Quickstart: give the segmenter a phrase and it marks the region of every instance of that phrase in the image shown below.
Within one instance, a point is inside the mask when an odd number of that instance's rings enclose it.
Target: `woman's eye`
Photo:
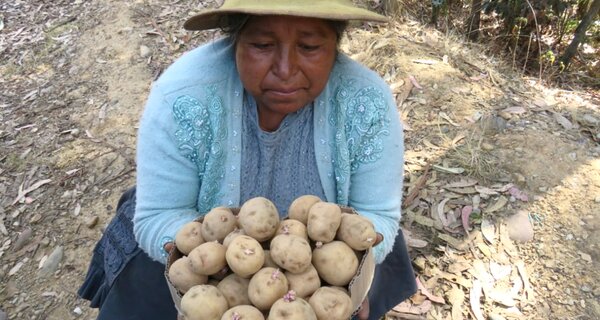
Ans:
[[[317,45],[300,45],[300,48],[307,51],[314,51],[318,49],[320,47]]]
[[[267,49],[272,45],[268,43],[252,43],[251,45],[256,48],[258,49],[265,50],[263,49]]]

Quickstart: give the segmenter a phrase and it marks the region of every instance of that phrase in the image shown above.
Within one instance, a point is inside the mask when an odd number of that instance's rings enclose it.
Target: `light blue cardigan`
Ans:
[[[162,244],[172,239],[181,226],[217,206],[240,206],[240,170],[243,165],[241,159],[243,88],[235,65],[233,47],[230,39],[222,39],[204,45],[185,54],[166,70],[153,86],[140,124],[137,154],[137,204],[134,219],[134,232],[140,247],[155,260],[165,262]],[[327,201],[353,207],[361,214],[371,219],[385,240],[374,249],[376,262],[380,263],[391,250],[399,227],[403,174],[403,134],[393,97],[387,85],[377,74],[340,53],[326,87],[314,102],[314,138],[317,167]]]

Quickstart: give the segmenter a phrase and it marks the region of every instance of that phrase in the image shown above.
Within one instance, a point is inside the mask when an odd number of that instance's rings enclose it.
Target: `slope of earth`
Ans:
[[[424,319],[459,319],[463,318],[600,319],[599,262],[600,178],[598,101],[590,94],[545,88],[515,73],[479,48],[440,34],[407,20],[383,27],[365,26],[351,30],[340,49],[384,75],[397,95],[399,111],[406,128],[406,176],[404,226],[422,291],[390,312],[389,318]],[[84,277],[93,247],[114,212],[119,195],[135,182],[135,138],[138,119],[151,83],[171,61],[215,34],[187,34],[179,27],[192,8],[199,9],[205,2],[128,1],[16,1],[0,4],[0,172],[0,319],[93,319],[96,313],[75,294]],[[512,241],[516,233],[534,238],[525,242]],[[520,223],[507,219],[517,213]]]

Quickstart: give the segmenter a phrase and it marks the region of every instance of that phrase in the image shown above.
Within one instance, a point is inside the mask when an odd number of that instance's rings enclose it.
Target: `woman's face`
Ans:
[[[240,33],[236,45],[236,64],[244,87],[255,99],[258,106],[259,124],[263,130],[271,131],[276,130],[286,114],[294,112],[313,101],[323,90],[333,67],[337,50],[337,36],[335,30],[324,20],[319,19],[283,16],[256,16],[250,18]]]

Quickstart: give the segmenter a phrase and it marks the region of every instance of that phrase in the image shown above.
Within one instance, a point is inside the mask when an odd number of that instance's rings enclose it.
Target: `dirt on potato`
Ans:
[[[402,225],[421,287],[419,293],[390,312],[388,318],[433,319],[492,317],[535,319],[600,319],[600,249],[600,117],[598,92],[545,86],[540,79],[523,77],[506,59],[484,48],[402,17],[385,26],[364,24],[349,30],[339,49],[377,71],[390,85],[396,96],[399,114],[405,126],[405,187]],[[13,0],[0,4],[0,247],[0,319],[93,319],[97,312],[75,294],[85,275],[94,245],[113,216],[120,194],[135,184],[135,146],[138,121],[152,81],[177,57],[207,40],[218,37],[218,32],[186,33],[180,26],[193,10],[216,4],[212,1],[173,2],[154,0],[117,1],[45,0]]]

